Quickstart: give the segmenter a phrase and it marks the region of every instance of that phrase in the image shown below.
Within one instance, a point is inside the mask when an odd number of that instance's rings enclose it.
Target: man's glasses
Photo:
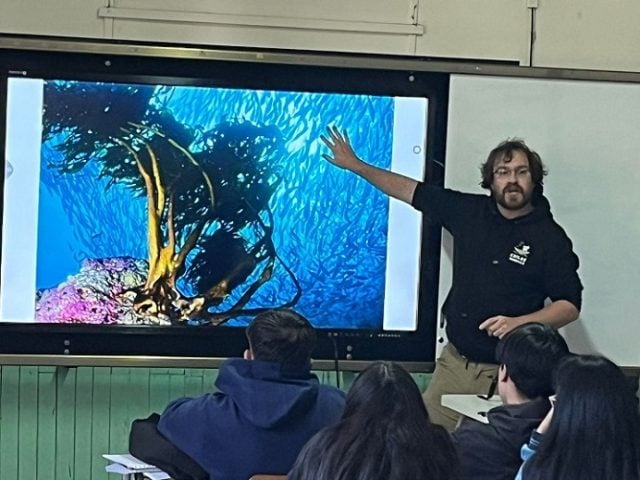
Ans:
[[[504,167],[499,167],[493,171],[495,177],[502,178],[510,178],[515,172],[515,177],[523,179],[530,175],[530,169],[527,167],[522,167],[515,169],[511,169]]]

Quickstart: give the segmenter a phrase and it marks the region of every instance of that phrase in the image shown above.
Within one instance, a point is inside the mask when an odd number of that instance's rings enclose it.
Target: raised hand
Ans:
[[[348,136],[346,132],[340,132],[337,127],[327,127],[326,135],[321,135],[321,139],[330,150],[332,154],[322,154],[324,159],[339,167],[353,172],[361,177],[385,193],[406,203],[411,203],[415,189],[418,183],[416,180],[366,163],[355,154]]]
[[[337,127],[330,126],[326,128],[327,134],[320,137],[327,147],[331,150],[331,154],[323,154],[322,157],[326,160],[337,166],[348,170],[355,171],[363,165],[363,161],[357,157],[353,150],[348,136],[346,132],[340,132]]]
[[[547,432],[550,426],[553,416],[555,408],[556,399],[556,395],[551,395],[549,399],[551,407],[550,409],[542,421],[536,429],[537,433],[543,434]]]

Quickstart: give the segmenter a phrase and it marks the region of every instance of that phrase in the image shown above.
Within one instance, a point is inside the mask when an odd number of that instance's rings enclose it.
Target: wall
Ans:
[[[104,470],[107,462],[100,457],[104,453],[122,453],[127,451],[129,426],[133,419],[143,417],[154,411],[161,411],[170,400],[186,395],[194,396],[211,390],[217,374],[216,370],[206,369],[117,368],[103,367],[98,368],[32,367],[2,366],[0,370],[0,480],[105,480],[109,478]],[[336,379],[334,372],[317,372],[323,383],[334,384]],[[421,390],[425,388],[429,376],[417,373],[414,377]],[[342,374],[342,383],[350,384],[354,375],[347,372]]]
[[[540,0],[540,7],[536,12],[535,20],[537,36],[533,54],[535,66],[628,71],[640,72],[640,51],[637,47],[640,41],[640,29],[638,23],[640,16],[640,3],[635,0],[610,0],[605,2],[590,0]]]
[[[49,0],[1,0],[0,5],[0,32],[9,33],[214,45],[427,56],[460,59],[509,61],[524,66],[553,67],[640,72],[640,50],[636,48],[640,37],[637,21],[640,16],[640,3],[636,0],[613,0],[606,2],[589,0],[351,0],[345,3],[338,0],[275,0],[267,2],[259,0],[223,0],[212,2],[204,0]]]
[[[72,36],[94,38],[109,38],[111,34],[107,22],[97,16],[98,9],[106,4],[107,0],[55,0],[44,2],[36,0],[1,0],[0,5],[0,32],[7,33],[18,33],[60,36]]]

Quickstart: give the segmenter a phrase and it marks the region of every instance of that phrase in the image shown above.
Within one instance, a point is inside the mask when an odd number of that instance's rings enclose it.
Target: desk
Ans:
[[[491,399],[487,400],[481,398],[476,395],[464,394],[446,394],[441,397],[441,401],[442,405],[466,416],[486,424],[488,423],[486,412],[492,408],[503,404],[498,395],[493,396]]]
[[[127,474],[121,474],[121,480],[147,480],[157,478],[163,478],[167,480],[172,480],[171,478],[167,477],[154,477],[152,473],[151,476],[147,475],[145,475],[142,473],[131,473]]]
[[[153,474],[154,473],[145,475],[142,473],[133,473],[129,474],[122,474],[121,479],[122,480],[147,480],[151,479],[152,480],[156,478],[160,478],[168,480],[172,480],[171,478],[164,476],[153,476]]]

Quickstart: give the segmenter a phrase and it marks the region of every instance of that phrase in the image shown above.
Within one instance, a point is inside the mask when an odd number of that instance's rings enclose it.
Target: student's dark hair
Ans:
[[[534,197],[542,195],[543,189],[543,177],[548,173],[538,153],[532,150],[521,139],[510,139],[502,142],[490,152],[487,159],[480,167],[482,180],[480,185],[486,189],[490,189],[494,179],[495,164],[501,161],[508,163],[512,160],[514,152],[519,151],[525,154],[528,160],[532,180],[534,184]]]
[[[548,430],[544,435],[537,452],[524,466],[523,475],[524,480],[570,479],[591,480],[638,480],[640,476],[640,422],[633,391],[620,368],[604,357],[592,355],[570,356],[561,362],[556,373],[556,401],[553,416]]]
[[[541,397],[547,397],[553,393],[553,373],[560,360],[569,353],[567,344],[563,337],[552,327],[538,323],[527,323],[513,330],[500,340],[496,348],[496,358],[499,363],[505,365],[507,373],[517,388],[530,399]]]
[[[250,348],[255,359],[259,360],[279,363],[283,369],[297,369],[309,367],[311,355],[316,343],[316,332],[308,320],[301,315],[292,310],[286,309],[277,309],[258,314],[247,328],[246,333]]]
[[[390,362],[376,362],[367,367],[355,380],[347,396],[345,410],[339,423],[321,431],[305,446],[288,476],[288,480],[409,480],[413,479],[450,480],[459,479],[459,469],[457,456],[448,434],[443,428],[431,423],[418,388],[411,376],[400,365]]]

